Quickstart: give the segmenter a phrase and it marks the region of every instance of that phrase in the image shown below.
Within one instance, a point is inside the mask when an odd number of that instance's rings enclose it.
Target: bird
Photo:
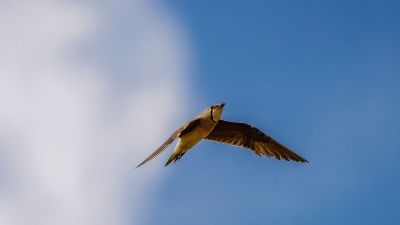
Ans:
[[[272,157],[279,160],[283,159],[287,161],[293,161],[297,162],[308,163],[308,161],[299,155],[282,145],[260,130],[248,124],[221,120],[222,113],[224,109],[225,103],[212,105],[203,111],[194,119],[186,123],[173,132],[170,136],[164,143],[142,162],[135,168],[137,168],[150,161],[164,151],[174,140],[178,139],[178,141],[173,152],[168,159],[165,165],[166,166],[173,162],[175,163],[178,160],[194,146],[202,140],[206,140],[242,147],[251,150],[259,156],[263,156]]]

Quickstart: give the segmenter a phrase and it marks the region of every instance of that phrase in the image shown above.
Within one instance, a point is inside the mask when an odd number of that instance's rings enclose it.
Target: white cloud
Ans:
[[[154,183],[154,175],[157,167],[148,167],[141,171],[133,169],[165,136],[169,122],[177,113],[185,100],[181,83],[188,64],[187,55],[181,28],[175,23],[174,18],[153,1],[134,1],[132,14],[136,19],[127,29],[133,30],[132,42],[124,47],[128,50],[122,55],[126,73],[141,78],[129,91],[117,92],[118,85],[113,84],[112,68],[105,72],[99,62],[88,63],[84,59],[77,63],[70,51],[80,44],[102,34],[101,13],[87,3],[60,1],[5,1],[0,9],[0,111],[0,224],[85,224],[124,224],[126,220],[124,196],[132,196],[137,199],[136,203],[129,203],[131,223],[139,223],[146,203],[140,201],[140,197],[146,188]],[[109,60],[118,56],[110,55]]]

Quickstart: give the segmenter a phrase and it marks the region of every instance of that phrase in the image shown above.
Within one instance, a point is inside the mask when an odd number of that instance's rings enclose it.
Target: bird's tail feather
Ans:
[[[182,157],[186,152],[175,153],[175,151],[169,158],[165,165],[166,166],[167,166],[171,163],[174,162],[174,163]]]

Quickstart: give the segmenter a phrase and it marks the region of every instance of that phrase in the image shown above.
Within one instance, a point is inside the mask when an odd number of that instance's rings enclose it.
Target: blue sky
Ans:
[[[79,1],[58,0],[48,1],[15,0],[3,1],[0,10],[0,156],[0,224],[18,225],[43,224],[103,225],[248,224],[300,225],[305,224],[398,224],[397,214],[400,209],[399,143],[400,123],[400,3],[396,1],[214,1],[155,0]],[[222,102],[226,103],[223,119],[250,123],[309,160],[309,165],[258,157],[249,150],[203,141],[177,163],[168,167],[163,166],[173,147],[138,170],[133,168],[160,145],[176,128],[210,105]]]
[[[249,151],[219,144],[205,142],[198,145],[179,162],[161,172],[165,177],[159,186],[151,189],[152,206],[145,224],[349,224],[398,224],[397,214],[400,209],[400,184],[399,167],[400,147],[398,136],[400,132],[400,26],[400,4],[396,1],[251,1],[190,1],[172,0],[165,3],[176,12],[188,31],[194,54],[193,78],[190,84],[195,93],[188,116],[202,110],[205,106],[218,102],[227,102],[223,118],[227,120],[247,122],[260,128],[309,160],[309,164],[305,165],[257,157]],[[163,164],[162,160],[157,160],[151,164]],[[163,154],[160,158],[166,159],[168,154]]]

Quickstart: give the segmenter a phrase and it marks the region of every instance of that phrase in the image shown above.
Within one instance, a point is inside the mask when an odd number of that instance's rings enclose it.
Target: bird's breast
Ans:
[[[190,132],[186,133],[180,137],[180,144],[183,146],[190,148],[196,144],[201,140],[207,136],[211,132],[215,125],[214,124],[206,123],[200,123],[199,125],[193,128]]]

